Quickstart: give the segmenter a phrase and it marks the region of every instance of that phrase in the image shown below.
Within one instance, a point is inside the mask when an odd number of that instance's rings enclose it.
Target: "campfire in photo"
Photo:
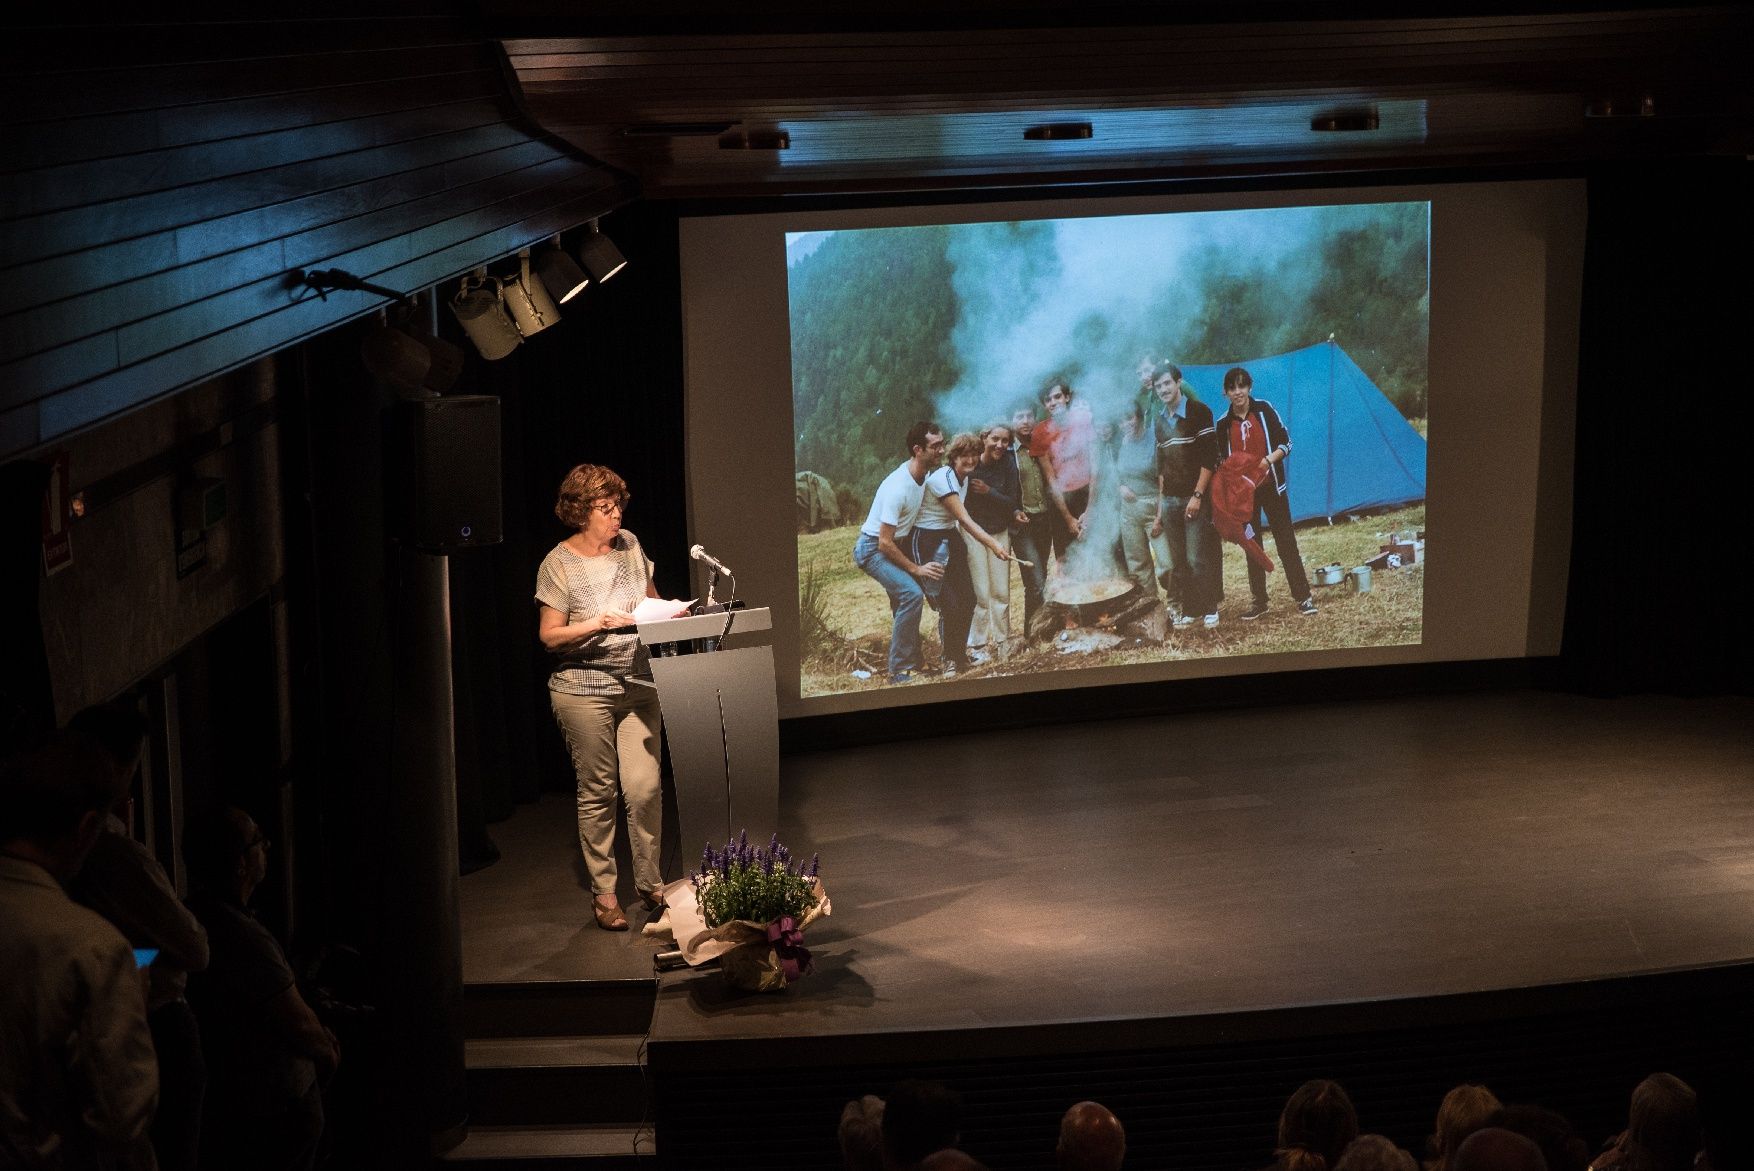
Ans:
[[[1161,641],[1167,632],[1167,615],[1154,590],[1146,591],[1126,573],[1119,549],[1120,502],[1114,495],[1098,493],[1086,514],[1081,536],[1070,545],[1063,562],[1053,565],[1044,589],[1044,603],[1032,622],[1029,636],[1036,641],[1052,640],[1065,653],[1088,653],[1111,648],[1130,637]]]

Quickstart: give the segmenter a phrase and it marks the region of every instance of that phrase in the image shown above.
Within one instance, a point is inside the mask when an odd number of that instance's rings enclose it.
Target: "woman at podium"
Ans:
[[[657,596],[652,565],[635,535],[620,526],[630,492],[622,478],[607,467],[585,464],[572,468],[560,486],[554,514],[575,531],[545,557],[538,571],[535,590],[541,643],[559,660],[548,681],[551,704],[573,762],[577,779],[577,822],[581,848],[591,880],[595,921],[604,930],[625,931],[629,925],[618,899],[614,843],[616,799],[625,805],[636,888],[649,910],[656,907],[661,878],[660,706],[632,612],[643,598]]]

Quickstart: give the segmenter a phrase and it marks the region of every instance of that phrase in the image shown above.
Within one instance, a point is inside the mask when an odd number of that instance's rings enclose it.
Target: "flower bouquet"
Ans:
[[[811,970],[811,955],[802,945],[802,930],[832,909],[818,874],[819,859],[813,856],[808,865],[795,861],[775,834],[766,848],[750,847],[746,831],[719,851],[707,846],[700,871],[663,889],[667,924],[687,963],[694,966],[718,957],[726,980],[737,988],[753,991],[780,991]]]

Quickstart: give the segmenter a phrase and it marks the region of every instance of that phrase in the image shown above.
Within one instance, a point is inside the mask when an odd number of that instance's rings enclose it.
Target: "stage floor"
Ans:
[[[783,762],[781,836],[798,852],[818,851],[835,912],[809,933],[818,971],[784,996],[730,996],[711,971],[664,975],[653,1023],[652,1044],[1022,1028],[1181,1018],[1553,985],[1754,959],[1754,701],[1596,698],[1521,692],[1165,716],[926,740],[797,756]],[[505,860],[462,881],[466,981],[591,980],[650,976],[650,943],[591,926],[567,799],[552,796],[493,829]]]

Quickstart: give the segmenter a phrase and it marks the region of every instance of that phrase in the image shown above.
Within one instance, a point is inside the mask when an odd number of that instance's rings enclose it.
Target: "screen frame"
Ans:
[[[1582,178],[1538,178],[1249,189],[1017,201],[893,204],[682,217],[678,223],[683,297],[685,403],[690,533],[743,575],[739,584],[750,604],[772,606],[780,718],[898,708],[955,699],[1113,686],[1126,683],[1386,665],[1548,656],[1559,650],[1569,558],[1570,490],[1586,197]],[[791,231],[1403,200],[1432,202],[1430,456],[1426,526],[1437,538],[1426,567],[1425,632],[1421,644],[1188,660],[810,697],[799,696],[795,516],[762,502],[792,499],[791,389],[784,236]],[[1473,410],[1477,388],[1489,388],[1494,410]]]

